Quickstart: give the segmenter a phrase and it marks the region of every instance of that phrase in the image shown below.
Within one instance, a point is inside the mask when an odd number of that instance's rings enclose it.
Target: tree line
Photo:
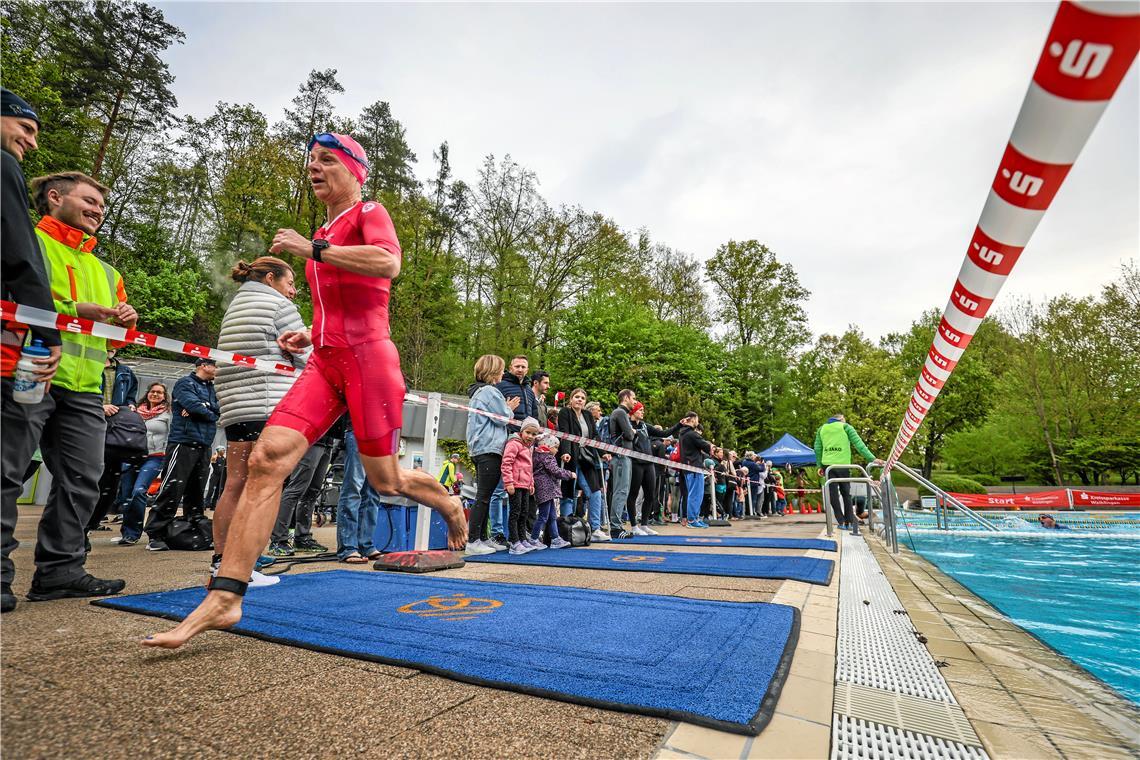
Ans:
[[[336,109],[343,88],[334,69],[312,70],[282,114],[266,114],[253,103],[218,103],[209,114],[181,115],[164,53],[186,38],[157,8],[141,2],[6,2],[2,7],[3,84],[36,105],[44,122],[40,146],[24,163],[27,176],[78,168],[113,188],[97,251],[122,272],[145,329],[210,345],[235,286],[225,275],[236,259],[262,256],[276,228],[290,227],[309,235],[325,220],[307,180],[305,148],[312,133],[351,132],[366,149],[373,168],[363,194],[384,204],[392,215],[404,250],[403,272],[393,285],[391,324],[410,385],[416,388],[462,393],[478,355],[526,353],[563,391],[578,386],[608,404],[622,386],[636,388],[656,419],[668,422],[693,409],[701,414],[709,436],[728,447],[760,449],[788,431],[810,445],[816,426],[842,410],[878,454],[888,451],[939,318],[935,310],[919,315],[907,331],[872,341],[854,325],[843,335],[812,336],[807,325],[807,297],[788,253],[782,258],[757,239],[727,241],[714,251],[680,252],[645,229],[627,230],[602,210],[549,203],[535,173],[509,156],[485,155],[474,178],[455,177],[446,139],[421,163],[389,103],[379,99],[353,115]],[[903,459],[930,473],[945,467],[990,483],[1009,473],[1054,483],[1140,480],[1140,365],[1140,276],[1132,262],[1098,296],[1018,303],[986,321]],[[299,280],[298,304],[306,318],[312,314],[308,291]]]

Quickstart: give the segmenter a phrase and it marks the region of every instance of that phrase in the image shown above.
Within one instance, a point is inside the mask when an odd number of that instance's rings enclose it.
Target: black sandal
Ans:
[[[218,576],[213,576],[207,584],[207,590],[216,590],[230,592],[242,597],[246,594],[249,584],[248,582],[243,582],[233,578]]]

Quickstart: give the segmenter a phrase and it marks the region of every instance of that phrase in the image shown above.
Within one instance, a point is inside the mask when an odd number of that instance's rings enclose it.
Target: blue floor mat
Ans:
[[[464,557],[467,562],[498,563],[609,570],[689,574],[718,576],[794,580],[826,586],[830,581],[834,566],[833,560],[790,556],[768,556],[729,554],[606,550],[578,548],[536,550],[523,555],[511,555],[506,552]]]
[[[836,551],[836,541],[821,539],[809,539],[749,537],[685,535],[681,536],[660,536],[634,536],[613,540],[613,544],[636,544],[674,546],[705,546],[739,548],[784,549],[794,549]]]
[[[791,606],[762,603],[738,603],[580,589],[335,570],[280,577],[278,585],[250,590],[244,601],[244,615],[235,632],[288,645],[418,669],[467,682],[598,707],[689,722],[754,736],[768,723],[787,675],[799,630],[799,611]],[[101,599],[95,605],[179,620],[202,600],[206,590],[199,588]]]

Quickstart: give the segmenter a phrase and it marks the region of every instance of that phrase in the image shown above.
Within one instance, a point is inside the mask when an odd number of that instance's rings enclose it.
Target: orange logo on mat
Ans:
[[[620,555],[613,558],[613,562],[634,563],[663,563],[666,558],[658,556],[634,555]]]
[[[492,599],[468,597],[459,592],[449,596],[432,596],[426,599],[406,604],[398,608],[398,612],[416,615],[425,618],[448,620],[459,620],[470,619],[478,615],[490,612],[502,606],[502,601]]]

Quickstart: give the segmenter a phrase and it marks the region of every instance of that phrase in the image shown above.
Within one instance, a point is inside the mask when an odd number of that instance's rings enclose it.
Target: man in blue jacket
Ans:
[[[203,518],[203,499],[210,466],[210,457],[220,411],[213,383],[217,370],[214,360],[200,357],[195,363],[195,370],[175,383],[172,394],[172,420],[166,451],[167,457],[158,494],[145,529],[149,537],[148,550],[161,551],[169,549],[166,542],[167,532],[181,502],[185,520],[192,522]]]
[[[517,397],[520,401],[513,413],[514,419],[520,422],[529,417],[540,420],[540,424],[545,424],[545,417],[539,418],[538,405],[528,376],[529,362],[526,356],[518,355],[511,360],[509,371],[496,386],[507,400]]]

